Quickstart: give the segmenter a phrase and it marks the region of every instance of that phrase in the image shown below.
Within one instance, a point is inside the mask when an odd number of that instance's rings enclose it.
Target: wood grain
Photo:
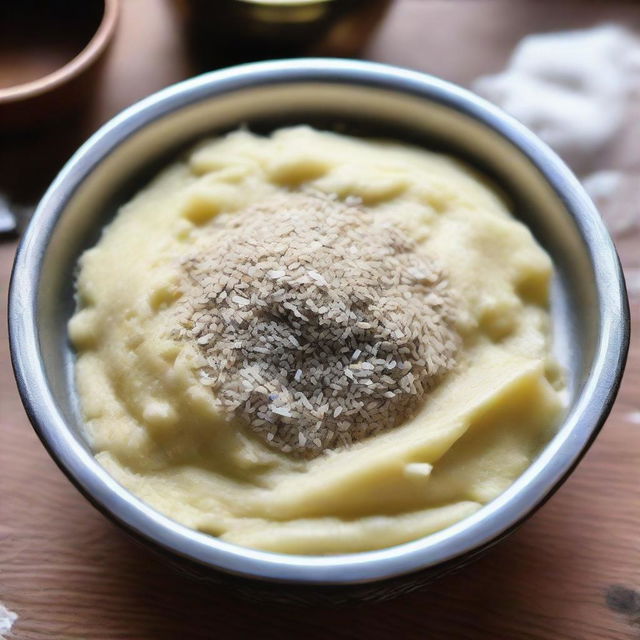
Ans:
[[[632,639],[640,634],[640,525],[640,323],[640,290],[632,292],[633,335],[629,364],[621,393],[608,423],[581,465],[556,495],[515,534],[476,563],[418,592],[387,603],[338,609],[259,606],[178,575],[111,525],[76,492],[45,452],[28,423],[18,398],[9,362],[6,325],[0,327],[0,600],[20,616],[12,631],[19,640],[227,638],[266,637],[345,638]],[[367,52],[368,57],[426,70],[462,83],[503,65],[513,44],[526,32],[618,19],[640,26],[640,6],[629,2],[553,2],[498,0],[399,0]],[[31,165],[33,149],[49,150],[56,162],[38,164],[39,172],[28,185],[15,178],[22,199],[34,196],[61,159],[55,140],[81,138],[125,105],[190,73],[171,6],[161,0],[124,0],[122,23],[100,94],[87,118],[65,130],[21,139],[0,140],[0,179]],[[624,266],[636,284],[640,268],[640,228],[617,240]],[[4,317],[9,274],[15,243],[0,244],[0,298]],[[634,159],[627,151],[613,156],[622,167],[640,161],[637,151]]]

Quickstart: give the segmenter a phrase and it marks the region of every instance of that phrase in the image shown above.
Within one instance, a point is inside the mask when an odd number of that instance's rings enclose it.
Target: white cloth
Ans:
[[[640,79],[640,41],[628,30],[620,26],[607,24],[584,30],[529,35],[518,44],[505,70],[495,75],[481,77],[472,84],[474,90],[517,118],[555,149],[577,173],[584,173],[598,166],[598,154],[615,135],[623,123],[631,91]]]

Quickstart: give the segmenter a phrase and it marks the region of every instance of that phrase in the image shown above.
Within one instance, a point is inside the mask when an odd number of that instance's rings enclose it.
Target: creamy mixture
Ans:
[[[68,327],[77,352],[76,378],[88,438],[100,463],[129,490],[161,512],[186,525],[241,545],[281,552],[319,554],[363,551],[399,544],[442,529],[471,514],[505,490],[524,471],[553,432],[563,412],[561,375],[550,353],[551,330],[548,303],[552,263],[525,226],[513,219],[503,201],[473,172],[449,157],[394,143],[362,140],[295,126],[262,138],[242,130],[204,143],[163,172],[120,211],[97,245],[82,256],[77,284],[78,308]],[[456,337],[455,363],[441,371],[403,420],[346,442],[331,433],[325,453],[305,457],[269,438],[273,415],[265,415],[266,433],[249,426],[247,411],[230,414],[210,380],[211,363],[204,360],[202,345],[216,349],[213,332],[184,335],[184,310],[188,289],[185,268],[207,247],[212,231],[221,235],[252,208],[276,198],[291,198],[293,194],[319,194],[350,205],[411,240],[413,252],[441,270],[455,298],[455,313],[448,321]],[[295,427],[289,408],[276,405],[276,417]],[[219,315],[232,323],[233,306]],[[234,304],[245,307],[249,300],[237,295]],[[390,357],[372,361],[389,367]],[[335,426],[349,421],[336,415]],[[396,379],[382,371],[390,386]]]

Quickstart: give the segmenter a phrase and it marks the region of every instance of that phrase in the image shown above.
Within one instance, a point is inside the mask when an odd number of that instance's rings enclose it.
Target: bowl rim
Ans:
[[[622,377],[629,345],[630,319],[624,279],[615,247],[593,203],[570,170],[548,146],[513,118],[465,89],[427,74],[383,64],[352,60],[308,58],[252,63],[211,72],[168,87],[130,107],[99,129],[70,159],[44,195],[18,247],[11,278],[8,315],[11,358],[20,395],[32,425],[53,459],[82,493],[106,515],[138,538],[179,558],[234,575],[276,582],[321,585],[343,585],[378,581],[447,563],[486,548],[531,515],[562,484],[592,443],[612,408]],[[579,228],[593,265],[599,306],[600,329],[590,374],[558,433],[537,458],[506,491],[472,515],[447,528],[414,541],[380,550],[329,556],[292,555],[245,548],[193,530],[155,511],[118,484],[77,441],[58,411],[45,374],[38,343],[37,306],[39,279],[48,240],[69,199],[92,170],[126,139],[156,119],[204,99],[257,86],[314,82],[374,87],[439,103],[480,121],[508,141],[532,163],[564,203]]]
[[[0,105],[26,100],[54,90],[79,75],[92,64],[105,51],[115,32],[119,14],[119,0],[103,0],[104,12],[96,30],[80,51],[70,60],[50,73],[30,81],[0,89]]]

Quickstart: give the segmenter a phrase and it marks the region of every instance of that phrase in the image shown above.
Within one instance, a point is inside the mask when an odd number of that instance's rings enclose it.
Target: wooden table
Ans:
[[[298,609],[281,606],[259,606],[181,577],[131,541],[83,500],[46,454],[24,415],[10,369],[6,326],[0,327],[0,601],[20,616],[12,631],[19,640],[242,638],[249,637],[360,638],[629,639],[640,638],[640,552],[640,325],[637,320],[640,309],[640,228],[617,239],[624,265],[632,281],[633,340],[625,381],[609,422],[582,463],[560,491],[515,534],[474,564],[420,591],[390,602],[337,609]],[[422,69],[464,84],[478,75],[501,68],[514,44],[527,32],[576,26],[616,19],[640,27],[640,6],[631,2],[580,2],[528,0],[399,0],[366,53],[367,57]],[[47,157],[57,159],[68,151],[53,141],[63,139],[74,142],[127,104],[190,73],[171,6],[162,0],[124,0],[122,22],[100,95],[85,124],[71,131],[27,138],[19,153],[16,140],[0,140],[0,180],[25,162],[32,148],[46,149],[42,158],[31,158],[41,182],[49,179]],[[0,290],[4,317],[8,282],[15,242],[0,243]],[[632,167],[640,161],[638,156],[616,159]],[[18,192],[24,185],[24,172],[15,185]],[[42,187],[37,179],[29,185],[32,191]]]

